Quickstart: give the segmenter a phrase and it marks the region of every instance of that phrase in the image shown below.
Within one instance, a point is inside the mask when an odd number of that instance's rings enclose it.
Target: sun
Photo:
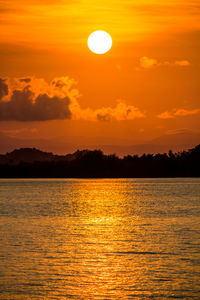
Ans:
[[[103,54],[107,52],[111,49],[112,45],[112,39],[110,35],[106,32],[101,30],[99,30],[90,34],[90,35],[88,38],[88,46],[90,50],[96,54]]]

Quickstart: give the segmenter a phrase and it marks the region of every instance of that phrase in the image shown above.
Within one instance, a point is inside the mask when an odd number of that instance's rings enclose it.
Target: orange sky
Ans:
[[[184,136],[183,145],[191,145],[197,142],[200,132],[200,82],[199,78],[200,68],[200,1],[178,0],[161,1],[149,0],[133,1],[105,0],[98,1],[58,0],[0,0],[0,59],[1,63],[0,100],[0,133],[9,138],[29,140],[33,138],[33,144],[38,148],[61,153],[71,151],[69,144],[75,148],[84,146],[89,147],[99,145],[123,146],[148,143],[155,143],[152,140],[158,137],[167,135],[166,142],[170,147],[176,144],[176,140],[167,141],[170,135]],[[87,39],[90,33],[98,29],[107,31],[113,38],[113,48],[105,55],[95,55],[87,48]]]

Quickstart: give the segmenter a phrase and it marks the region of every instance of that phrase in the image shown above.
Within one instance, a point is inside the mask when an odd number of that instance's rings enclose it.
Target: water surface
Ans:
[[[0,179],[0,259],[1,263],[0,272],[0,299],[135,299],[200,299],[200,224],[199,220],[200,212],[200,179],[186,179],[50,179],[26,179],[12,180]]]

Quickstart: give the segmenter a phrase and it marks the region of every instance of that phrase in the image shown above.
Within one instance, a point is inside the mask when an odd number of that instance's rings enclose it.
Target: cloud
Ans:
[[[18,80],[21,82],[29,83],[31,80],[31,78],[23,78]]]
[[[6,79],[1,79],[0,77],[0,101],[4,96],[8,95],[8,85],[7,84]]]
[[[162,62],[160,62],[157,60],[153,58],[150,58],[146,56],[144,56],[140,58],[140,67],[149,69],[154,67],[165,66],[176,66],[187,67],[191,65],[191,63],[187,60],[177,60],[173,62],[166,61]]]
[[[190,62],[187,60],[178,60],[177,62],[176,60],[174,64],[178,66],[187,67],[185,66],[190,66]]]
[[[95,113],[98,120],[106,121],[113,120],[132,120],[136,118],[141,118],[145,117],[145,114],[143,113],[137,108],[131,105],[127,105],[127,104],[121,101],[120,100],[115,108],[103,108],[96,111]]]
[[[179,109],[175,111],[174,115],[177,116],[185,116],[198,114],[200,111],[200,109],[187,110],[185,109]]]
[[[150,58],[146,56],[144,56],[140,58],[140,66],[144,68],[151,68],[157,65],[158,65],[158,63],[156,59]]]
[[[22,133],[27,133],[29,135],[38,132],[38,129],[36,128],[23,128],[19,129],[9,129],[1,130],[0,133],[2,133],[9,137],[15,137],[21,134]]]
[[[171,119],[177,117],[182,117],[186,116],[193,115],[200,113],[200,109],[194,109],[190,110],[184,109],[178,109],[171,111],[172,112],[166,111],[156,116],[161,119]]]
[[[0,121],[9,121],[13,120],[18,121],[40,121],[60,119],[68,119],[71,117],[71,113],[69,110],[69,97],[61,98],[56,96],[50,97],[46,94],[39,94],[34,100],[34,93],[28,88],[30,87],[26,87],[22,90],[14,90],[12,95],[9,101],[0,101]]]
[[[106,122],[115,120],[119,121],[126,120],[133,120],[137,118],[143,118],[145,117],[145,113],[140,111],[139,108],[135,107],[136,106],[126,104],[123,100],[118,100],[117,106],[113,107],[104,107],[94,110],[90,108],[82,109],[79,104],[78,102],[74,101],[73,102],[70,106],[70,107],[72,114],[72,119],[75,120],[79,120],[98,121],[102,121]]]
[[[165,132],[167,135],[178,134],[190,134],[193,132],[191,130],[184,128],[182,129],[176,129],[168,130]]]
[[[164,112],[156,116],[159,118],[162,119],[169,119],[174,118],[174,115],[167,111]]]
[[[68,91],[63,91],[64,87],[56,87],[58,80],[55,80],[48,85],[43,79],[27,78],[22,78],[18,79],[14,79],[13,82],[5,83],[5,80],[0,79],[0,93],[1,97],[0,106],[0,121],[20,121],[24,122],[31,121],[44,121],[48,120],[71,119],[71,113],[69,109],[70,99],[70,92],[72,92],[70,89],[71,85],[65,83],[65,87]],[[9,94],[9,99],[4,100],[2,96],[7,95]],[[66,82],[68,79],[66,77]]]
[[[81,108],[78,99],[80,95],[78,90],[72,87],[76,84],[75,80],[68,77],[61,77],[55,78],[48,84],[44,79],[40,79],[33,77],[28,77],[26,78],[15,78],[12,80],[7,81],[3,79],[0,79],[0,121],[12,121],[31,122],[36,121],[59,120],[71,119],[74,120],[82,120],[93,121],[132,120],[136,118],[141,118],[145,117],[145,113],[141,111],[135,106],[126,104],[124,101],[120,100],[115,107],[104,107],[96,109],[88,108]]]

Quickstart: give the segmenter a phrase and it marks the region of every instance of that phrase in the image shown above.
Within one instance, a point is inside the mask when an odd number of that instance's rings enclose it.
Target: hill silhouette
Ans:
[[[118,157],[114,154],[110,155],[106,155],[100,150],[78,150],[72,154],[62,155],[55,155],[50,152],[44,152],[34,148],[24,148],[18,149],[4,155],[0,155],[0,178],[68,178],[72,177],[77,178],[117,178],[146,177],[200,177],[200,145],[197,146],[189,150],[176,153],[173,153],[170,149],[168,153],[160,154],[144,154],[140,156],[136,155],[128,155],[121,158]]]
[[[183,129],[181,130],[172,130],[154,139],[134,139],[130,138],[130,139],[109,136],[105,137],[68,136],[60,136],[59,133],[56,137],[44,138],[40,139],[31,134],[30,138],[24,138],[10,135],[0,130],[0,153],[3,154],[10,152],[14,149],[27,148],[35,148],[54,153],[64,155],[67,153],[72,153],[78,149],[88,149],[92,150],[97,149],[101,149],[106,154],[116,153],[120,157],[134,153],[141,155],[144,153],[154,153],[152,154],[168,152],[169,148],[176,152],[186,150],[194,147],[200,142],[200,133]]]

